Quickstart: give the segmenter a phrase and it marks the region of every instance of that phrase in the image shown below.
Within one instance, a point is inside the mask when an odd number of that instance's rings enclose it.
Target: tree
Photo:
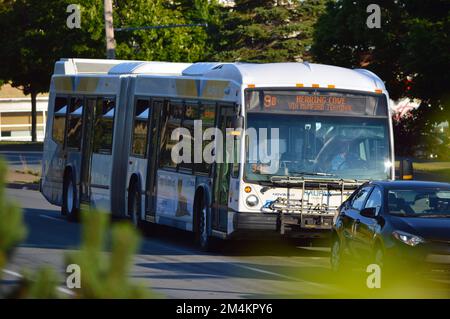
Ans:
[[[207,33],[204,27],[197,26],[193,27],[184,27],[157,29],[151,29],[116,32],[117,49],[116,54],[117,58],[126,59],[195,62],[204,59],[208,51]],[[115,3],[114,8],[114,21],[115,27],[138,27],[180,24],[190,24],[204,22],[208,22],[217,4],[204,0],[191,1],[189,6],[186,1],[175,1],[171,2],[158,0],[150,2],[146,0],[125,0]]]
[[[70,13],[66,12],[67,6],[74,1],[68,0],[0,0],[0,36],[5,44],[0,47],[0,81],[11,82],[13,87],[21,88],[25,94],[31,96],[32,124],[32,140],[36,141],[36,98],[38,93],[47,92],[55,61],[63,57],[94,58],[103,58],[105,53],[105,43],[103,9],[103,0],[78,0],[81,10],[81,28],[69,29],[66,23]],[[189,62],[203,60],[209,50],[204,48],[208,45],[206,30],[198,28],[183,28],[116,32],[118,59],[149,60],[178,61]],[[159,25],[168,24],[186,24],[209,17],[209,11],[213,12],[215,4],[197,0],[186,16],[180,9],[187,7],[186,3],[173,4],[160,0],[151,1],[145,0],[125,0],[114,3],[114,17],[115,27]]]
[[[384,1],[380,3],[381,11],[381,28],[368,28],[366,22],[369,15],[366,8],[374,1],[366,0],[356,1],[350,0],[328,1],[326,12],[318,20],[312,52],[319,62],[353,68],[367,68],[379,75],[385,82],[391,98],[396,99],[404,97],[417,98],[422,101],[420,109],[409,118],[403,119],[404,123],[397,123],[396,130],[399,145],[405,142],[411,144],[405,148],[411,150],[413,143],[417,143],[417,139],[408,139],[400,142],[400,137],[415,136],[414,129],[422,133],[417,136],[422,140],[431,133],[434,124],[450,118],[450,91],[447,86],[450,81],[450,73],[443,71],[450,69],[450,0],[436,0],[428,1],[412,0]]]
[[[223,23],[219,30],[219,34],[215,48],[217,52],[213,57],[214,59],[228,61],[274,62],[297,61],[311,59],[310,48],[312,43],[313,27],[318,17],[325,8],[325,0],[285,1],[272,1],[238,0],[235,7],[224,12],[222,17]]]
[[[0,36],[4,44],[0,48],[0,76],[3,80],[11,82],[12,86],[22,89],[25,95],[31,95],[32,140],[36,142],[36,98],[38,93],[48,92],[51,77],[55,61],[63,57],[86,57],[99,56],[99,51],[103,52],[103,45],[98,38],[92,37],[82,28],[69,29],[66,24],[67,15],[66,8],[73,1],[67,0],[50,0],[46,1],[34,0],[0,0]]]

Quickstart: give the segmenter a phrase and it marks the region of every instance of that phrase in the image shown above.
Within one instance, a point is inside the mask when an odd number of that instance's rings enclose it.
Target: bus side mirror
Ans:
[[[403,159],[405,160],[401,160],[400,163],[399,176],[401,180],[412,180],[414,176],[413,168],[413,164],[411,160],[409,159]]]
[[[244,118],[242,116],[238,116],[234,118],[232,122],[233,129],[237,130],[238,129],[243,129],[244,123]]]

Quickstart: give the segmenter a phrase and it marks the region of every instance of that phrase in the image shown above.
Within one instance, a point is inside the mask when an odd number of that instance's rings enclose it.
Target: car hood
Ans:
[[[403,217],[391,216],[391,220],[392,224],[396,230],[404,231],[412,234],[417,235],[427,240],[439,241],[443,241],[450,242],[450,218],[438,218],[416,217]]]

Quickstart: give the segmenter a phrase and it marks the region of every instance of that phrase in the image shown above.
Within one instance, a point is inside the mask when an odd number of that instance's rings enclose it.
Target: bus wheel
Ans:
[[[140,195],[136,187],[133,187],[132,190],[129,195],[129,215],[133,224],[137,230],[141,228],[141,222],[140,217],[141,219],[140,199]]]
[[[206,202],[204,198],[201,198],[197,206],[197,222],[196,241],[198,245],[202,250],[206,251],[210,249],[211,247],[210,237],[208,231],[208,212]]]
[[[67,216],[68,221],[78,221],[78,210],[76,206],[76,187],[71,173],[66,176],[64,180],[63,197],[62,214]]]

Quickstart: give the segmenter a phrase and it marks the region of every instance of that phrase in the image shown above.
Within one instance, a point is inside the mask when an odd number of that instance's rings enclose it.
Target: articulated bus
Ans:
[[[57,60],[51,81],[47,125],[44,147],[41,191],[48,201],[61,207],[61,213],[74,220],[83,203],[111,212],[114,217],[131,219],[135,224],[154,223],[194,232],[200,246],[206,248],[212,238],[264,237],[269,233],[288,236],[315,237],[330,231],[338,207],[363,182],[374,179],[394,179],[393,134],[388,102],[389,97],[382,81],[370,71],[307,63],[279,63],[261,64],[239,63],[179,63],[78,59]]]

